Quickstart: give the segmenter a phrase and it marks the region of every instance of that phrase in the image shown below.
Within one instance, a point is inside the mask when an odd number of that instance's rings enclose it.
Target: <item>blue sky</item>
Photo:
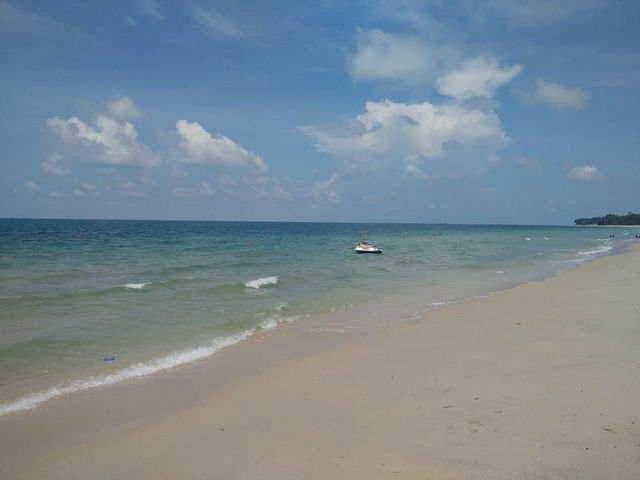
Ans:
[[[203,1],[137,0],[108,2],[0,0],[0,217],[327,221],[568,224],[578,217],[640,210],[640,123],[637,119],[640,102],[640,3],[631,0],[535,1],[482,0],[438,1]]]

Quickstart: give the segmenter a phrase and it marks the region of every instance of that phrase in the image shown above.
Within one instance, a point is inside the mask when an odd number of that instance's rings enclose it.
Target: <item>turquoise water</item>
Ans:
[[[271,329],[288,322],[313,322],[328,318],[346,328],[364,328],[384,320],[412,318],[441,305],[550,276],[617,247],[636,232],[615,228],[369,224],[52,220],[22,220],[0,219],[0,414],[36,406],[54,396],[147,374],[206,357],[261,330]],[[383,248],[384,255],[356,255],[352,246],[363,238]]]

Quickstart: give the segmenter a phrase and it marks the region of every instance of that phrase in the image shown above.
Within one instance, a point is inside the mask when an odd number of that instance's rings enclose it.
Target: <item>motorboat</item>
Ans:
[[[369,244],[366,242],[362,241],[355,245],[355,252],[360,254],[365,253],[371,253],[382,254],[382,250],[378,248],[374,245]]]

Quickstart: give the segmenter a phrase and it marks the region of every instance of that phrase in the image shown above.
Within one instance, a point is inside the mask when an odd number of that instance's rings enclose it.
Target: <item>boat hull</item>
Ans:
[[[361,254],[382,254],[382,250],[378,249],[360,249],[356,248],[355,251],[356,253]]]

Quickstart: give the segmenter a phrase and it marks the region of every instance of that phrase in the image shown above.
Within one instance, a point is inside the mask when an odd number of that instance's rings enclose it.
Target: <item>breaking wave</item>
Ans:
[[[251,328],[234,335],[214,339],[209,344],[175,352],[147,361],[133,364],[115,373],[89,377],[54,386],[45,390],[27,395],[10,402],[0,404],[0,416],[10,413],[31,409],[55,397],[75,392],[112,384],[137,377],[145,376],[204,358],[212,355],[221,349],[243,341],[254,333],[255,329]]]
[[[257,279],[245,282],[245,287],[250,288],[258,289],[264,286],[269,285],[274,285],[278,283],[278,276],[270,276],[266,277]]]

